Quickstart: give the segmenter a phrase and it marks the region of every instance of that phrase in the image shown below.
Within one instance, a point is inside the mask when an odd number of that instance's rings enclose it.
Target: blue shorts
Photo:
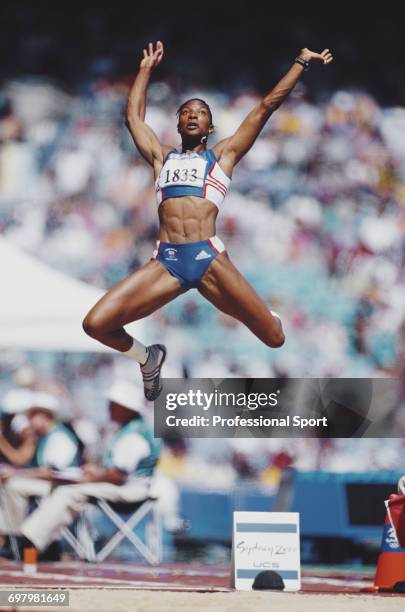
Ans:
[[[197,287],[206,271],[211,263],[219,253],[223,252],[225,248],[221,240],[216,236],[206,240],[189,243],[170,243],[157,241],[157,249],[153,252],[153,257],[162,263],[169,272],[178,279],[180,283],[184,288],[188,289]]]

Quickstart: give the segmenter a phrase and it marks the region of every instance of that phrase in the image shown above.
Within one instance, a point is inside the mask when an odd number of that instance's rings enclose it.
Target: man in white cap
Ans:
[[[120,426],[107,448],[100,466],[87,464],[83,466],[83,477],[79,483],[59,486],[48,497],[43,499],[40,505],[21,526],[21,532],[25,537],[25,545],[35,546],[39,552],[45,550],[59,535],[61,527],[69,525],[85,506],[91,496],[113,502],[137,502],[148,498],[152,476],[160,454],[160,440],[154,438],[152,429],[143,417],[145,413],[143,390],[126,381],[118,381],[108,391],[110,418]]]
[[[31,394],[27,415],[32,428],[38,437],[38,444],[34,459],[34,463],[36,467],[19,469],[9,466],[1,471],[0,478],[2,485],[0,504],[0,534],[20,535],[20,527],[29,512],[30,498],[36,496],[42,497],[48,495],[52,488],[53,470],[62,470],[79,464],[79,444],[73,433],[65,426],[58,421],[59,405],[57,398],[48,393],[36,392]]]
[[[60,470],[70,467],[78,466],[80,462],[78,438],[74,434],[64,423],[60,422],[60,405],[58,400],[53,394],[42,392],[36,392],[34,396],[31,407],[27,414],[33,429],[39,437],[39,441],[35,459],[38,467],[50,468]]]

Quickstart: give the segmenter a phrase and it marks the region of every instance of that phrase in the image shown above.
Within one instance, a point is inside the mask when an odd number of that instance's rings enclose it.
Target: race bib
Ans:
[[[174,186],[185,185],[199,188],[203,187],[204,178],[207,164],[207,161],[198,156],[192,157],[188,156],[182,157],[172,157],[167,160],[159,176],[159,186],[163,189],[169,186]]]

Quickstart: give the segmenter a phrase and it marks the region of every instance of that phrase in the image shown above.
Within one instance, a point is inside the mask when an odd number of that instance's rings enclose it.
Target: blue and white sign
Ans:
[[[301,586],[300,557],[299,513],[287,512],[239,512],[234,512],[233,527],[232,558],[233,570],[233,585],[238,590],[251,590],[254,579],[259,572],[266,570],[274,570],[283,578],[286,590],[299,590]]]

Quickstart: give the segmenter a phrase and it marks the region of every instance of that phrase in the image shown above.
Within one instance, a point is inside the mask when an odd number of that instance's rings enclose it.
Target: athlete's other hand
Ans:
[[[320,61],[325,65],[331,63],[333,59],[333,56],[329,49],[324,49],[321,53],[317,53],[312,51],[307,48],[302,48],[299,57],[309,62],[314,61]]]
[[[151,70],[157,67],[160,63],[163,57],[164,51],[163,43],[161,41],[157,41],[155,50],[152,42],[148,42],[148,48],[143,50],[143,58],[140,64],[140,68],[145,68]]]

